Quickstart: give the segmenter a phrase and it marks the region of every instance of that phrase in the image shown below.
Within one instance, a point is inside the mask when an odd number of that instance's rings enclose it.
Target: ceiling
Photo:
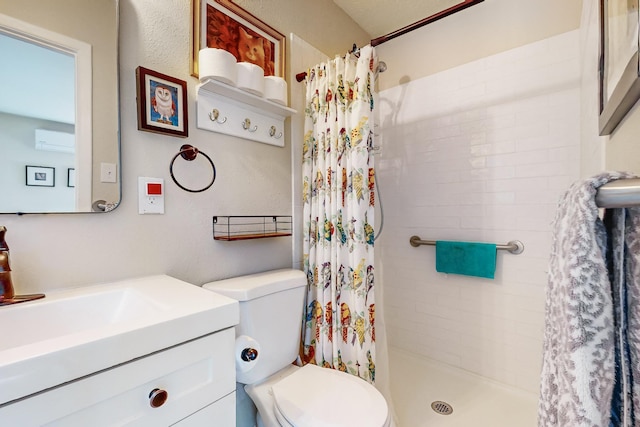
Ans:
[[[332,0],[367,32],[372,39],[387,34],[442,11],[462,2],[462,0]]]

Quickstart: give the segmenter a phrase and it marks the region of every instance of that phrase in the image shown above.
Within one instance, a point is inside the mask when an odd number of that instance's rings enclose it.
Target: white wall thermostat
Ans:
[[[139,214],[164,214],[164,180],[160,178],[140,177],[138,179],[139,201]]]

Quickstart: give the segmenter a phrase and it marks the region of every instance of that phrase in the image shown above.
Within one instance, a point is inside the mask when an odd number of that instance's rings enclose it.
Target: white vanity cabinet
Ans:
[[[229,427],[235,426],[235,391],[234,328],[229,328],[109,368],[0,407],[0,425],[25,427],[34,426],[94,427],[105,426],[138,426],[161,427],[167,426],[196,427],[204,426]],[[108,351],[118,352],[120,348],[114,347]]]

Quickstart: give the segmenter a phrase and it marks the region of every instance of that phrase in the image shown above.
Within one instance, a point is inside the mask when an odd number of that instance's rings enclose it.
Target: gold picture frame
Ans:
[[[286,37],[230,0],[192,0],[192,43],[190,67],[192,76],[198,77],[199,73],[198,64],[199,51],[206,47],[223,49],[233,54],[238,62],[250,62],[262,67],[266,76],[276,76],[284,78],[285,70],[285,59]]]

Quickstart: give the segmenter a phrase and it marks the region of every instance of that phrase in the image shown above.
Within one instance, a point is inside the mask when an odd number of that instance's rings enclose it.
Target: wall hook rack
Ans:
[[[285,118],[297,114],[295,110],[278,103],[216,80],[206,80],[197,87],[197,97],[196,126],[201,129],[277,146],[284,147]],[[273,135],[269,134],[272,126],[276,129]],[[251,124],[245,126],[245,119],[249,119]],[[218,111],[217,118],[214,110]]]

